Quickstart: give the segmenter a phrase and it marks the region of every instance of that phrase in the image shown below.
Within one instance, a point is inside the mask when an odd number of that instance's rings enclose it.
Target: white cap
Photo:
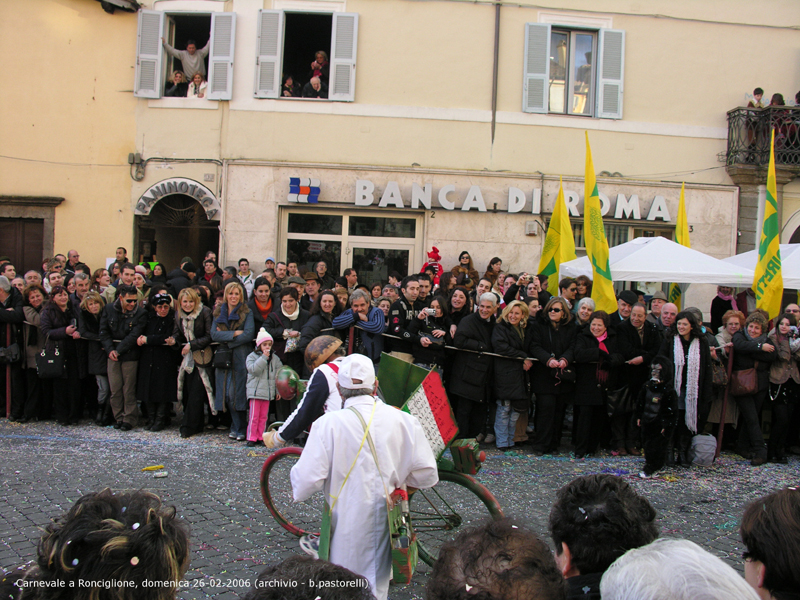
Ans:
[[[261,344],[265,341],[273,341],[273,337],[263,328],[261,328],[258,333],[256,339],[256,348],[260,348]]]
[[[375,372],[373,363],[368,357],[358,354],[353,354],[343,359],[340,363],[338,375],[339,386],[344,389],[349,389],[372,388],[375,383]]]

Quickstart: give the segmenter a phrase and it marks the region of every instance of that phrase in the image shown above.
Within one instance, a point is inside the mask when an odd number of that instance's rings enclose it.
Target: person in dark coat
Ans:
[[[196,290],[186,287],[178,296],[173,335],[181,349],[181,360],[177,380],[177,400],[183,404],[183,415],[180,427],[180,436],[185,439],[203,431],[204,421],[204,406],[208,405],[212,420],[216,418],[217,412],[215,408],[214,394],[211,382],[211,364],[213,351],[210,346],[211,342],[212,316],[211,310],[203,304]]]
[[[650,364],[659,351],[661,344],[661,337],[655,325],[647,320],[646,304],[636,302],[632,308],[629,319],[621,323],[617,329],[619,347],[627,363],[622,368],[622,380],[628,384],[630,398],[635,399],[639,397],[639,392],[650,376]],[[635,421],[634,410],[620,414],[616,414],[611,417],[612,447],[619,455],[640,455],[639,447],[640,431]]]
[[[572,400],[574,390],[575,372],[573,351],[578,329],[566,302],[563,298],[553,297],[541,312],[541,316],[532,322],[528,350],[529,355],[537,360],[530,371],[533,391],[536,395],[535,432],[532,444],[533,453],[539,456],[557,451],[560,443],[566,407]]]
[[[737,449],[742,456],[751,459],[751,466],[762,466],[767,460],[767,447],[764,441],[761,426],[761,411],[769,386],[769,372],[771,363],[778,359],[778,355],[773,344],[768,341],[766,320],[759,312],[753,312],[746,319],[744,329],[736,332],[733,336],[733,371],[756,368],[757,388],[753,394],[734,396],[740,411],[740,429],[737,441]]]
[[[74,336],[77,331],[77,320],[73,312],[67,290],[61,286],[55,286],[51,291],[50,299],[41,312],[41,331],[45,339],[45,348],[51,352],[58,348],[59,352],[64,354],[65,370],[63,377],[53,383],[53,416],[63,426],[77,424],[81,413],[79,375],[77,365],[78,359]]]
[[[95,377],[98,387],[96,425],[109,425],[113,423],[113,419],[109,401],[110,395],[110,390],[107,373],[107,363],[108,359],[100,340],[100,328],[101,314],[105,304],[105,300],[98,292],[89,291],[80,303],[81,315],[79,319],[79,332],[86,345],[87,357],[87,372]]]
[[[596,451],[600,438],[601,424],[605,422],[607,391],[616,389],[624,358],[620,352],[615,331],[610,325],[609,315],[604,311],[595,311],[589,319],[589,327],[578,335],[575,344],[574,357],[576,368],[576,382],[574,402],[577,409],[575,425],[576,431],[575,458],[580,459]]]
[[[527,374],[533,364],[525,350],[528,346],[528,308],[526,304],[516,299],[504,308],[492,333],[492,342],[493,352],[507,358],[494,357],[494,395],[497,405],[497,410],[494,425],[497,449],[506,450],[514,446],[514,438],[517,421],[521,413],[527,416],[530,400]]]
[[[495,326],[495,313],[498,299],[494,293],[485,293],[479,300],[478,311],[464,318],[458,327],[454,339],[454,345],[460,349],[470,350],[472,352],[457,352],[454,362],[450,391],[457,399],[456,417],[459,429],[459,436],[463,438],[474,438],[480,433],[485,424],[488,408],[488,403],[492,398],[492,380],[493,358],[482,353],[492,352],[492,333]]]
[[[148,422],[144,429],[156,432],[165,429],[170,424],[170,411],[177,394],[178,353],[174,336],[174,326],[175,314],[171,307],[172,300],[169,294],[162,292],[149,299],[147,311],[147,322],[144,330],[137,340],[137,344],[142,348],[138,371],[137,396],[147,406]]]
[[[191,287],[196,273],[197,269],[193,263],[189,261],[182,264],[180,268],[172,270],[166,275],[168,289],[169,293],[176,299],[181,291],[186,288]]]
[[[414,363],[427,369],[438,369],[441,376],[446,359],[445,346],[452,345],[451,328],[452,322],[448,314],[447,301],[443,296],[433,296],[429,309],[434,313],[425,313],[421,311],[415,319],[408,325],[408,330],[415,338],[412,352],[414,359]]]
[[[265,323],[270,314],[279,310],[280,299],[278,295],[273,292],[273,287],[269,280],[265,277],[260,276],[255,279],[253,286],[253,291],[251,297],[247,300],[247,304],[253,314],[255,330],[256,331],[266,327]]]
[[[299,351],[299,343],[302,329],[310,317],[309,312],[299,307],[299,295],[295,288],[289,286],[282,288],[279,296],[280,302],[280,308],[273,310],[267,318],[264,327],[274,340],[273,353],[277,355],[283,364],[289,366],[299,374],[302,373],[304,362],[303,352]],[[290,351],[286,352],[288,344]]]
[[[732,287],[724,286],[717,286],[717,295],[712,301],[710,309],[710,324],[712,332],[716,335],[723,324],[721,319],[725,313],[730,310],[737,310],[736,305],[736,298],[733,294],[734,290]]]
[[[302,328],[301,333],[298,350],[304,354],[307,347],[310,342],[321,335],[330,335],[341,339],[340,333],[333,329],[332,320],[339,315],[341,311],[341,307],[334,293],[329,290],[324,290],[317,297],[309,312],[309,319]],[[303,369],[303,377],[307,379],[312,374],[304,362]]]
[[[26,386],[26,393],[24,407],[15,411],[12,405],[12,416],[16,413],[20,414],[19,422],[35,421],[48,416],[52,402],[52,380],[40,379],[37,372],[36,357],[41,352],[44,340],[41,330],[41,312],[46,302],[47,293],[41,285],[34,283],[26,286],[22,293],[25,303],[23,308],[25,319],[23,326],[23,342],[22,346],[24,353],[23,369]]]
[[[253,314],[245,303],[245,292],[241,283],[231,281],[225,288],[225,302],[213,312],[214,319],[211,334],[212,340],[227,345],[232,351],[232,367],[228,369],[216,368],[216,388],[215,407],[217,411],[224,410],[226,406],[230,408],[232,422],[229,438],[239,441],[246,441],[248,400],[246,392],[247,374],[246,361],[249,354],[253,351],[255,334]]]
[[[639,389],[634,416],[642,430],[643,445],[645,457],[645,464],[639,476],[646,479],[665,465],[668,443],[672,438],[674,428],[677,422],[678,404],[677,395],[674,388],[671,362],[663,356],[655,356],[650,364],[651,378]]]
[[[713,398],[713,375],[710,350],[706,337],[694,315],[688,311],[682,311],[677,314],[675,321],[668,329],[659,353],[671,360],[674,366],[674,383],[678,399],[678,418],[673,438],[667,449],[666,465],[676,464],[672,451],[677,447],[679,465],[686,467],[691,466],[687,455],[693,435],[703,430]]]
[[[7,345],[7,336],[10,331],[12,343],[21,343],[18,334],[18,326],[24,322],[23,297],[19,290],[13,286],[7,277],[0,275],[0,348]],[[9,366],[5,365],[0,369],[0,389],[6,390],[6,378],[10,372],[12,414],[5,414],[5,405],[0,410],[0,415],[17,420],[23,417],[21,410],[24,403],[24,379],[21,364],[17,361]],[[15,409],[19,409],[20,413],[15,415]]]

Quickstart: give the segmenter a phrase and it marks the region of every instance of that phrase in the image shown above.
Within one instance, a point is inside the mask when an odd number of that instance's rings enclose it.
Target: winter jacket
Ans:
[[[338,333],[333,331],[331,315],[320,312],[315,315],[311,315],[301,330],[301,335],[299,343],[299,351],[304,353],[308,345],[312,340],[321,335],[332,335],[336,337],[340,337]]]
[[[406,297],[402,296],[392,304],[390,308],[389,319],[389,333],[401,339],[390,338],[388,347],[390,351],[413,354],[413,342],[414,336],[410,333],[408,329],[410,325],[416,317],[421,307],[416,301],[412,303]]]
[[[57,346],[60,353],[64,353],[66,368],[64,378],[71,376],[77,379],[77,354],[75,342],[71,335],[66,333],[66,328],[72,324],[75,318],[71,310],[71,305],[67,303],[67,309],[63,312],[51,299],[43,308],[40,314],[40,328],[47,351],[53,351]]]
[[[577,336],[574,353],[576,372],[576,380],[574,401],[575,405],[583,406],[592,405],[604,405],[606,400],[606,392],[617,388],[620,369],[624,362],[624,358],[620,352],[615,331],[609,327],[607,331],[607,337],[603,342],[609,353],[604,352],[600,349],[598,339],[587,329]],[[601,380],[604,372],[608,374],[605,381]]]
[[[24,306],[23,310],[25,321],[23,328],[23,343],[25,350],[25,357],[24,368],[36,369],[36,355],[40,353],[42,349],[44,341],[44,336],[41,331],[41,317],[40,313],[43,307],[41,305],[38,310],[31,306]]]
[[[192,352],[206,348],[211,344],[212,316],[211,310],[202,305],[192,313],[198,313],[193,322],[193,334],[194,338],[189,345]],[[180,347],[184,347],[188,340],[183,329],[183,324],[181,318],[182,311],[178,310],[175,314],[175,320],[173,332],[173,336]]]
[[[142,333],[146,324],[147,317],[144,309],[138,306],[133,310],[123,313],[120,302],[116,300],[113,304],[106,305],[101,313],[100,330],[100,339],[107,356],[115,349],[121,362],[140,360],[141,351],[136,342],[138,338]]]
[[[499,321],[494,328],[491,340],[493,352],[509,358],[502,358],[494,357],[494,398],[499,401],[516,401],[515,408],[523,410],[527,408],[527,404],[530,399],[527,384],[528,380],[527,373],[524,369],[522,359],[529,358],[525,349],[528,345],[528,334],[527,327],[523,330],[523,338],[519,335],[514,327],[506,321]]]
[[[104,349],[100,339],[100,330],[101,312],[96,315],[82,309],[79,321],[79,331],[82,339],[86,343],[87,353],[87,369],[89,374],[94,375],[107,375],[107,363],[108,357]]]
[[[237,315],[238,319],[229,325],[225,322],[228,314],[228,303],[224,303],[213,311],[214,318],[211,335],[213,341],[223,343],[233,350],[232,369],[216,369],[215,407],[217,411],[225,410],[225,399],[230,397],[233,401],[233,408],[238,411],[245,411],[248,407],[246,391],[247,373],[246,363],[247,357],[253,349],[255,332],[252,311],[244,304],[240,304]],[[234,336],[237,330],[244,331],[238,336]]]
[[[796,383],[800,384],[800,375],[797,362],[800,357],[800,339],[792,339],[782,336],[778,338],[777,330],[773,330],[768,336],[768,341],[775,346],[776,350],[777,358],[770,366],[770,382],[776,384],[783,384],[790,378]]]
[[[563,381],[560,377],[559,369],[554,369],[546,365],[551,358],[558,360],[565,359],[569,368],[574,370],[574,345],[578,332],[578,328],[574,320],[567,323],[561,323],[556,330],[549,322],[547,316],[529,321],[528,355],[536,359],[530,371],[533,392],[537,394],[554,395],[571,394],[574,390],[574,382]]]
[[[698,339],[700,340],[700,369],[698,387],[699,400],[698,407],[698,414],[702,416],[701,420],[706,419],[701,415],[707,415],[714,397],[712,360],[709,347],[705,335],[701,335]],[[677,373],[678,365],[677,367],[674,352],[674,334],[668,333],[663,341],[658,354],[666,357],[672,362]],[[684,374],[682,378],[684,388],[688,379]],[[688,359],[687,357],[684,369],[688,369]],[[767,376],[767,371],[765,368],[764,375],[765,383]]]
[[[278,370],[283,366],[282,362],[274,352],[270,352],[269,356],[265,356],[260,350],[255,350],[249,354],[246,360],[247,378],[246,388],[247,398],[271,401],[276,398],[276,379]]]
[[[273,337],[273,346],[272,350],[284,365],[288,365],[299,374],[301,374],[304,362],[304,355],[302,351],[296,350],[288,354],[285,351],[287,339],[283,337],[285,330],[290,329],[298,332],[302,331],[303,327],[308,321],[310,317],[308,311],[299,308],[298,317],[293,321],[284,315],[279,305],[278,309],[270,313],[265,322],[264,327],[269,334]],[[298,340],[298,349],[299,347],[299,337]]]
[[[650,364],[657,354],[661,345],[661,339],[655,325],[645,320],[641,338],[638,331],[628,319],[620,324],[617,328],[617,338],[620,350],[626,361],[639,357],[643,358],[642,364],[638,365],[625,364],[622,369],[623,381],[628,382],[632,393],[637,395],[640,388],[650,377]]]
[[[452,346],[453,341],[450,335],[450,329],[452,322],[449,317],[429,317],[427,320],[423,319],[415,318],[408,327],[408,331],[412,334],[414,343],[413,352],[414,362],[424,364],[435,364],[440,367],[443,367],[446,356],[446,351],[444,346],[448,345]],[[445,335],[439,339],[443,341],[444,345],[438,345],[432,344],[426,347],[422,346],[420,341],[423,335],[432,336],[433,330],[441,330],[445,332]]]
[[[457,352],[453,363],[450,387],[452,393],[477,402],[486,402],[491,399],[493,358],[481,353],[492,352],[492,333],[495,326],[495,319],[492,315],[488,321],[481,318],[479,313],[473,313],[463,319],[458,327],[454,340],[454,344],[457,348],[471,350],[475,352]]]
[[[180,361],[180,346],[176,344],[172,346],[165,345],[165,341],[173,335],[175,314],[171,308],[166,317],[159,317],[154,310],[146,310],[147,321],[143,333],[147,340],[146,344],[141,347],[141,356],[139,362],[137,378],[137,398],[144,402],[158,403],[174,401],[177,396],[177,374]]]
[[[177,268],[167,274],[166,278],[168,291],[176,300],[178,295],[184,288],[191,287],[192,283],[187,273],[180,268]]]

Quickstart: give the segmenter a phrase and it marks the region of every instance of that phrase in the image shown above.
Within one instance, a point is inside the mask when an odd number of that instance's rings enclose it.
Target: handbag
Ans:
[[[213,349],[209,346],[205,347],[205,348],[193,351],[192,355],[195,365],[201,367],[205,367],[209,366],[212,362],[214,355]]]
[[[212,364],[215,369],[231,369],[233,361],[233,350],[223,343],[217,349],[214,354]]]
[[[745,369],[734,371],[731,374],[730,389],[731,394],[735,396],[742,396],[755,394],[758,388],[757,371],[758,361],[754,361],[754,368]]]
[[[720,361],[716,361],[712,360],[713,386],[720,387],[724,388],[728,383],[728,376],[726,367]]]
[[[64,356],[60,351],[58,343],[54,345],[53,350],[48,350],[49,334],[46,337],[45,343],[40,353],[36,355],[37,374],[40,379],[56,379],[63,378],[65,374],[65,363]]]
[[[626,385],[615,390],[608,390],[606,393],[606,406],[609,417],[621,415],[628,413],[634,410],[633,402],[633,398],[628,385]]]
[[[0,364],[12,364],[17,362],[21,359],[21,354],[19,346],[16,342],[4,348],[0,348]]]

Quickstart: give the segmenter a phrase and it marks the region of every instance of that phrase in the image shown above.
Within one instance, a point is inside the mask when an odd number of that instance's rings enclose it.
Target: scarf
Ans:
[[[221,325],[225,325],[230,331],[232,324],[239,322],[239,317],[238,313],[243,304],[240,301],[229,313],[229,305],[224,302],[220,308],[220,311],[214,322]]]
[[[720,292],[718,287],[717,297],[723,300],[731,302],[732,310],[738,311],[738,309],[735,297],[733,294],[729,295],[725,295]]]
[[[272,298],[270,297],[265,305],[260,303],[257,298],[254,297],[254,301],[255,305],[263,319],[266,320],[266,319],[272,310]]]
[[[195,340],[194,331],[194,323],[202,311],[202,304],[194,309],[191,314],[187,314],[179,307],[178,312],[184,336],[189,343]],[[178,372],[178,380],[177,399],[182,401],[183,395],[184,373],[191,374],[196,366],[193,357],[193,352],[190,351],[184,356]],[[217,414],[214,404],[214,394],[208,374],[207,369],[203,368],[198,368],[200,377],[205,388],[210,408],[213,415]],[[181,403],[176,403],[180,409]]]
[[[697,414],[699,391],[700,363],[700,340],[696,338],[690,341],[688,356],[687,379],[685,402],[686,406],[685,417],[685,424],[692,433],[697,433]],[[680,335],[674,335],[673,350],[675,366],[675,375],[674,382],[676,393],[680,396],[682,384],[683,369],[686,364],[686,359]]]
[[[281,307],[281,311],[283,315],[291,321],[293,321],[297,319],[299,315],[300,307],[298,302],[296,305],[295,311],[292,313],[287,313],[283,307],[282,305]],[[260,304],[259,307],[260,309]]]
[[[601,356],[601,360],[597,363],[596,376],[596,380],[600,383],[604,384],[608,381],[609,371],[602,368],[603,361]],[[599,349],[607,355],[610,354],[604,342],[608,337],[608,332],[606,331],[600,336],[595,338],[597,339]]]

